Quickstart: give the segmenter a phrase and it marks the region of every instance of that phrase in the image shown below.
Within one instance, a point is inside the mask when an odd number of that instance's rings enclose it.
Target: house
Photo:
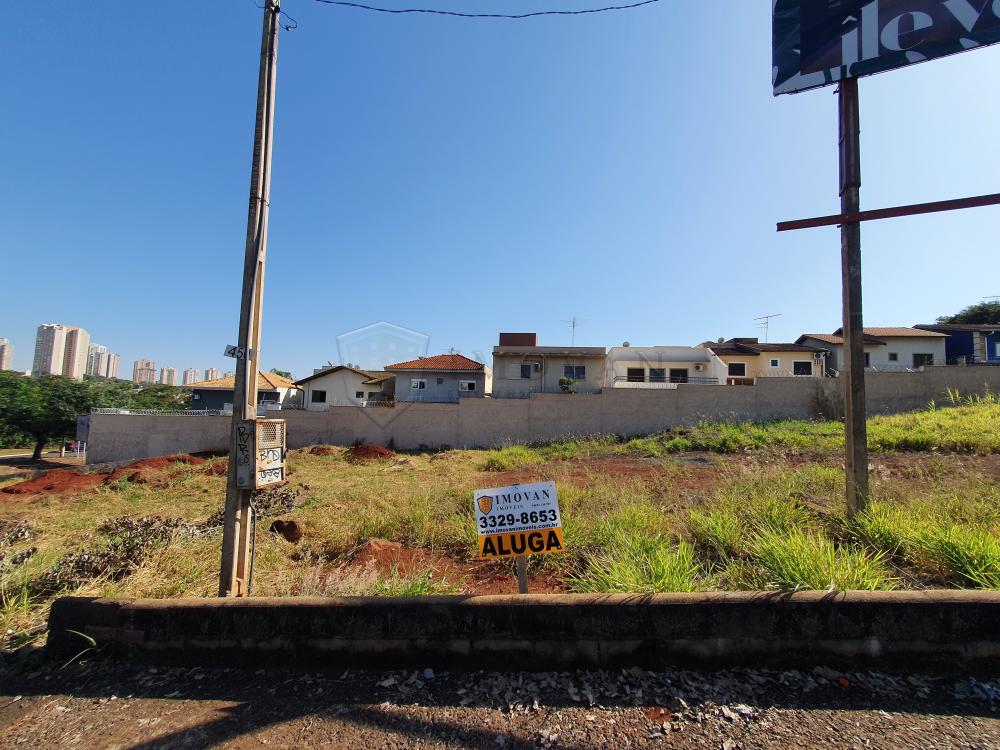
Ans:
[[[946,334],[945,347],[945,360],[947,364],[1000,363],[1000,324],[921,324],[913,327],[923,330]]]
[[[717,384],[725,382],[726,373],[725,364],[708,349],[699,347],[668,346],[634,347],[626,342],[620,347],[613,347],[608,350],[605,366],[605,387],[616,388],[672,388],[681,383],[706,384]]]
[[[826,351],[820,347],[799,343],[760,343],[757,338],[733,338],[728,340],[720,339],[717,343],[705,342],[699,346],[709,350],[725,365],[725,383],[731,385],[752,385],[756,377],[824,377]]]
[[[491,371],[483,364],[459,354],[441,354],[389,365],[384,368],[386,372],[395,376],[394,396],[397,402],[419,401],[445,403],[456,403],[462,397],[484,397],[491,385]]]
[[[946,360],[945,345],[946,334],[909,327],[864,327],[863,333],[865,368],[874,371],[912,371],[926,365],[944,364]],[[844,357],[842,327],[830,334],[804,334],[797,339],[797,343],[823,348],[827,353],[827,368],[836,371],[843,369]]]
[[[604,384],[606,351],[604,347],[549,346],[538,346],[536,333],[500,333],[498,346],[493,348],[493,380],[492,395],[496,398],[525,398],[531,393],[561,393],[568,390],[579,393],[598,393]]]
[[[394,398],[394,376],[389,373],[375,373],[361,370],[349,365],[340,365],[318,369],[311,375],[296,381],[296,385],[304,389],[304,405],[307,410],[324,411],[332,406],[356,405],[360,406],[389,404]]]
[[[302,406],[302,391],[293,381],[274,373],[258,371],[258,388],[257,397],[258,411],[285,408],[292,408]],[[192,410],[232,410],[234,400],[235,378],[232,374],[218,379],[197,382],[184,386],[192,391]]]

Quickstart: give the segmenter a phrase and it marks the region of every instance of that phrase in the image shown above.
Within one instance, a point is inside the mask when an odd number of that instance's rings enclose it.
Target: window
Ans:
[[[771,359],[770,360],[770,367],[773,368],[777,368],[781,365],[779,359],[773,358]]]
[[[439,386],[444,384],[444,379],[443,377],[440,377],[436,378],[436,385],[440,385]]]
[[[359,399],[363,399],[364,397],[364,393],[363,391],[359,391],[355,393],[355,398]]]
[[[813,363],[810,361],[793,361],[793,375],[798,376],[813,376]]]
[[[732,377],[746,377],[746,363],[738,362],[728,363],[728,375]]]
[[[870,368],[870,353],[865,351],[864,356],[864,367],[868,368],[869,366]]]
[[[260,393],[258,401],[259,403],[268,402],[276,402],[279,400],[278,393],[274,392],[269,392],[267,393]]]
[[[627,382],[645,382],[645,369],[640,367],[641,368],[627,368],[626,379],[627,377]],[[567,373],[567,377],[573,377],[573,376]],[[571,369],[569,366],[567,370]]]
[[[411,379],[410,383],[411,383],[410,387],[414,390],[419,390],[426,389],[427,383],[425,379]]]
[[[311,390],[311,403],[326,403],[326,390]]]
[[[894,352],[889,352],[888,355],[888,361],[891,362],[898,362],[898,353]]]
[[[368,395],[368,399],[370,400],[376,398],[380,395],[380,392],[369,392]]]
[[[472,392],[476,390],[476,381],[459,380],[459,392]]]
[[[671,368],[669,372],[669,378],[671,383],[688,383],[688,370],[685,368]]]
[[[564,365],[564,377],[573,379],[578,381],[586,379],[586,367],[583,365]]]
[[[531,364],[520,364],[520,379],[530,379],[532,369]]]
[[[913,367],[917,368],[925,366],[932,365],[934,360],[933,354],[927,353],[913,353]]]
[[[650,368],[649,373],[649,382],[666,382],[666,373],[664,368]]]

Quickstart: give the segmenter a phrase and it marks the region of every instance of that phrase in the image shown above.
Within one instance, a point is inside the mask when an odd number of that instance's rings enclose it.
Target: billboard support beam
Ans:
[[[846,377],[844,385],[846,468],[846,503],[849,517],[863,509],[867,503],[869,488],[862,304],[861,241],[860,221],[850,221],[841,224],[841,253],[843,308],[843,334]],[[858,82],[856,78],[848,78],[840,82],[838,97],[841,213],[846,216],[860,212],[861,176]]]
[[[777,232],[844,224],[846,222],[860,222],[893,218],[995,205],[1000,205],[1000,193],[963,198],[930,202],[856,212],[851,214],[836,214],[804,219],[777,222]]]

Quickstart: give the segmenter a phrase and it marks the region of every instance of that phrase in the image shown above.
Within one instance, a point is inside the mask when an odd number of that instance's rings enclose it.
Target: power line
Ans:
[[[643,0],[628,4],[578,10],[555,10],[539,11],[520,14],[511,14],[467,13],[434,9],[411,8],[401,9],[394,9],[379,7],[343,0],[314,0],[320,3],[375,12],[393,14],[409,14],[413,13],[449,16],[464,18],[497,19],[518,20],[541,16],[562,16],[579,15],[626,10],[661,2],[661,0]]]

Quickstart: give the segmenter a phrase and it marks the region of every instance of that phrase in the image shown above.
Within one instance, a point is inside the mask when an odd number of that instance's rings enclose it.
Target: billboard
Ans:
[[[1000,0],[773,0],[772,81],[775,95],[795,92],[836,83],[843,78],[868,75],[1000,42]]]

